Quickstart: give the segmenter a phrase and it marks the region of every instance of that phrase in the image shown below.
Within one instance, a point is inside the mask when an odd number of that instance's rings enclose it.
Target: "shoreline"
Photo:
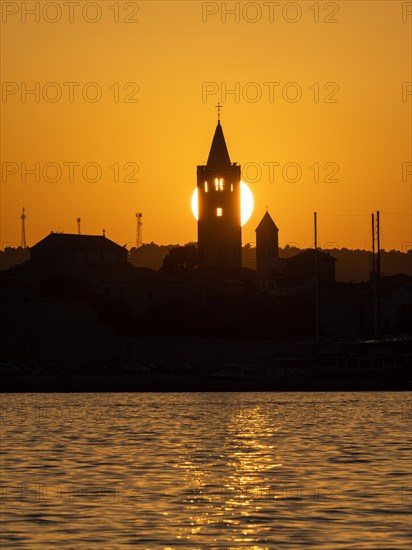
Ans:
[[[305,375],[301,372],[277,378],[238,376],[210,376],[191,374],[146,374],[142,375],[114,374],[101,375],[87,374],[80,375],[60,374],[37,375],[33,374],[19,375],[0,375],[1,393],[42,393],[59,392],[63,393],[104,392],[218,392],[319,391],[412,391],[412,373],[403,367],[395,372],[391,369],[376,369],[372,380],[370,370],[358,372],[338,369],[306,369]]]

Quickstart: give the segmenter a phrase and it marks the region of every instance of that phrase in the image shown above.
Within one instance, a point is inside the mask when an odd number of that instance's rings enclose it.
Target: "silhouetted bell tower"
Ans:
[[[258,272],[261,272],[270,269],[273,265],[273,261],[279,258],[279,253],[278,236],[279,230],[268,212],[266,212],[256,229],[256,268]]]
[[[240,187],[241,167],[236,163],[231,163],[219,116],[208,159],[206,165],[197,166],[198,214],[198,245],[200,262],[202,266],[213,268],[241,268],[241,202]]]

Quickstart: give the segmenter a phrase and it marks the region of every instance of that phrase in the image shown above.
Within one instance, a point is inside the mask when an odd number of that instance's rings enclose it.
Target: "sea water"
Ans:
[[[1,410],[1,548],[71,548],[75,549],[160,548],[342,549],[411,549],[411,394],[386,392],[368,393],[266,393],[111,393],[67,394],[3,394]]]

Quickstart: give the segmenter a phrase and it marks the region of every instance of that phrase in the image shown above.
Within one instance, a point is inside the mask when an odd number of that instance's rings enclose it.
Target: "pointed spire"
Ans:
[[[267,211],[262,218],[255,231],[262,230],[273,230],[277,232],[279,231],[275,223],[270,215],[268,211]]]
[[[222,127],[219,119],[218,122],[213,139],[207,163],[207,165],[212,166],[224,166],[231,165],[231,163],[228,151],[223,133]]]

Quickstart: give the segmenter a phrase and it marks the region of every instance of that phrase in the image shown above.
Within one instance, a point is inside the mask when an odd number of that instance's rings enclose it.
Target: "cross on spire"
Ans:
[[[218,110],[218,121],[220,124],[220,111],[223,106],[219,101],[218,104],[215,106]]]
[[[269,209],[269,207],[267,204],[266,207],[265,206],[267,213]]]

